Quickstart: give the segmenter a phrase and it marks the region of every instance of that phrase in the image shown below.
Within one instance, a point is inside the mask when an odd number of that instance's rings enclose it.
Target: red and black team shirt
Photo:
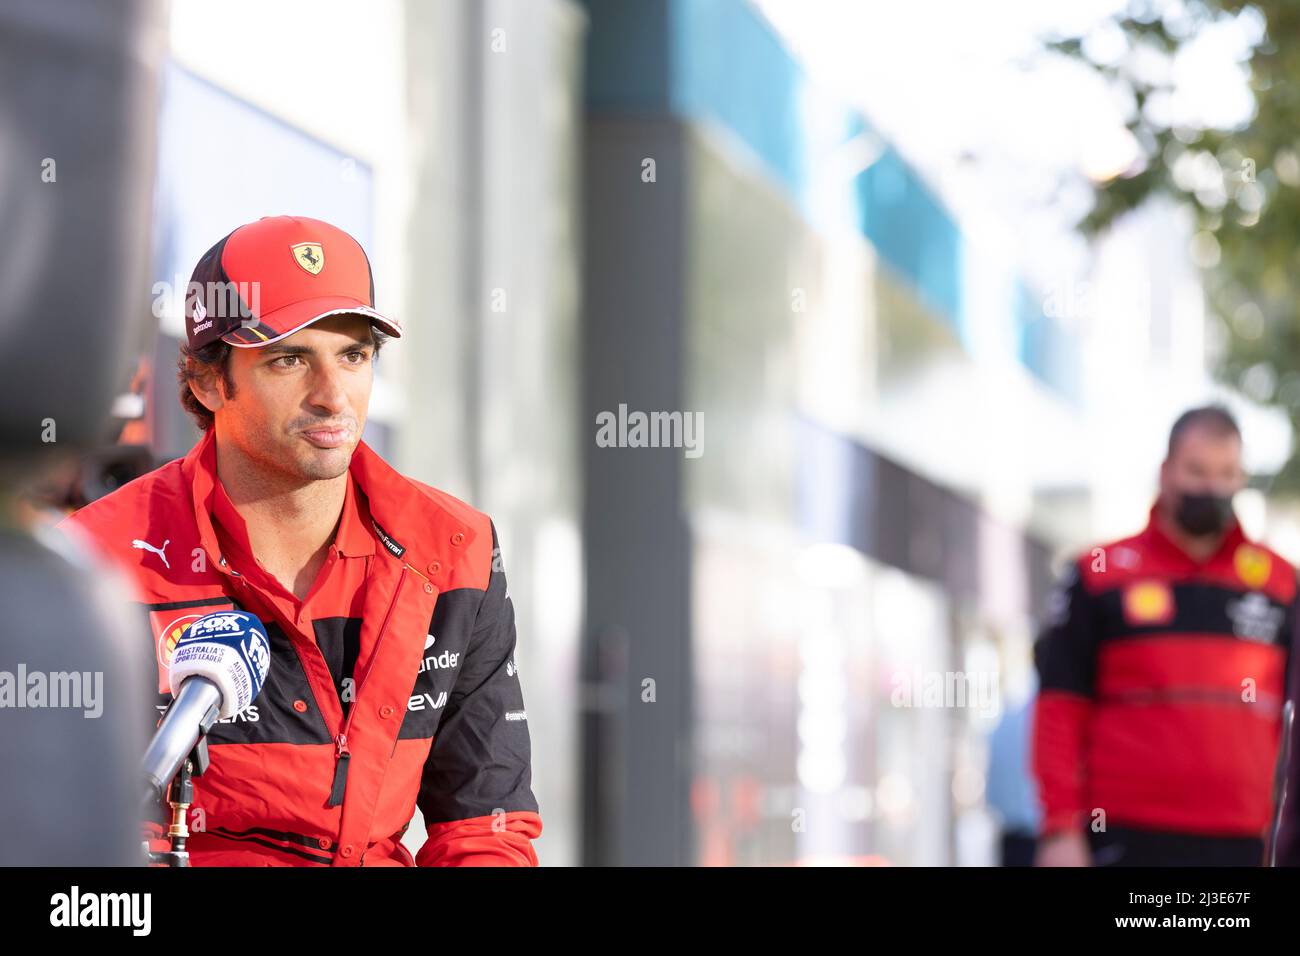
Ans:
[[[1211,558],[1198,563],[1158,527],[1153,506],[1148,526],[1138,535],[1090,550],[1074,562],[1053,596],[1045,628],[1034,648],[1040,683],[1033,728],[1033,764],[1044,812],[1044,834],[1101,823],[1207,835],[1264,836],[1271,818],[1273,779],[1281,731],[1296,594],[1296,571],[1272,550],[1247,539],[1236,522]]]

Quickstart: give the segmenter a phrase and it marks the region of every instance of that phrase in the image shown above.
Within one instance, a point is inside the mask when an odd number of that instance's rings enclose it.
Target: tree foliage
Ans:
[[[1210,321],[1222,324],[1224,348],[1213,373],[1248,396],[1286,411],[1295,434],[1300,435],[1300,209],[1300,2],[1296,0],[1169,0],[1132,3],[1114,22],[1125,40],[1125,52],[1099,63],[1087,38],[1054,39],[1048,48],[1090,64],[1130,100],[1132,108],[1126,125],[1138,144],[1141,158],[1129,169],[1096,186],[1094,207],[1079,225],[1086,235],[1097,234],[1157,193],[1184,201],[1194,212],[1197,232],[1192,255],[1203,267]],[[1258,39],[1244,64],[1254,102],[1253,117],[1237,128],[1223,129],[1171,120],[1172,59],[1201,32],[1226,19],[1236,19]],[[1300,456],[1296,454],[1277,477],[1275,488],[1300,491]]]

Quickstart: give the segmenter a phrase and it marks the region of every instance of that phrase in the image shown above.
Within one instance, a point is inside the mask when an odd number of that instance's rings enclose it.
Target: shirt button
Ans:
[[[424,585],[424,591],[427,593],[433,593],[434,588],[432,584],[426,582]]]
[[[307,711],[308,707],[307,703],[302,699],[298,699],[293,702],[293,706],[296,711],[300,713],[304,713]]]
[[[441,568],[441,564],[435,561],[428,566],[427,571],[432,575],[436,575],[440,572]]]
[[[384,705],[380,707],[379,712],[381,718],[388,719],[394,714],[394,708],[389,705]]]
[[[460,532],[456,532],[451,537],[451,542],[453,546],[460,546],[464,540],[464,534]]]
[[[326,837],[322,837],[318,839],[318,844],[321,849],[327,849],[330,845],[330,839]]]
[[[354,846],[349,844],[343,847],[340,852],[344,858],[350,858],[354,853]]]

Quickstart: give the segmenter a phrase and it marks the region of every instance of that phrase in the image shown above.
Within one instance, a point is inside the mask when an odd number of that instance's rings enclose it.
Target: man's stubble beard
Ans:
[[[348,471],[352,456],[359,441],[350,446],[336,449],[317,449],[299,435],[288,436],[285,444],[267,445],[256,445],[245,450],[245,454],[265,473],[300,482],[328,480],[336,478]]]
[[[337,455],[339,461],[318,459],[311,459],[307,464],[307,468],[301,475],[304,479],[315,480],[328,480],[336,478],[348,471],[350,463],[351,454],[350,450],[345,453],[343,449],[331,450],[330,456],[332,460]]]
[[[307,442],[305,443],[312,451],[307,451],[304,456],[296,461],[297,477],[306,480],[328,480],[336,478],[348,471],[352,456],[355,450],[356,445],[333,449],[316,449]]]

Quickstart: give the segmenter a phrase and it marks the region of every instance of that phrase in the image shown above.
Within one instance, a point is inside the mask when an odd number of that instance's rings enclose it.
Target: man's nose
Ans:
[[[316,370],[312,378],[312,387],[307,397],[309,404],[333,414],[348,408],[348,397],[345,389],[341,371],[331,368]]]
[[[1230,481],[1214,479],[1202,483],[1200,487],[1197,489],[1197,493],[1212,495],[1220,497],[1226,497],[1231,496],[1236,489]]]

